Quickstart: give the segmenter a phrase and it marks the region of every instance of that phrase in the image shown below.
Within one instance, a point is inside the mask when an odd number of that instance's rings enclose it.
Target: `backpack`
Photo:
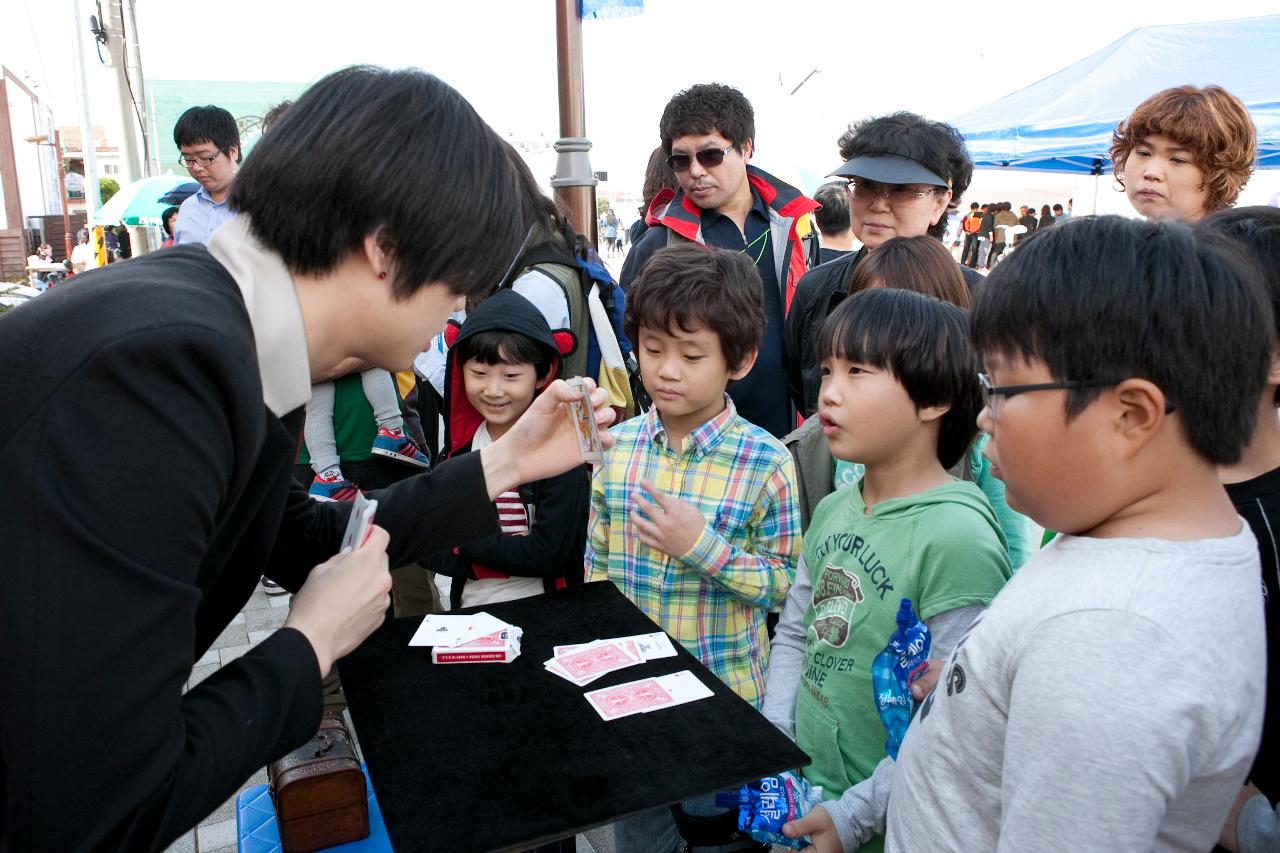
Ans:
[[[552,244],[544,244],[525,253],[501,286],[510,287],[525,271],[536,270],[556,282],[565,296],[569,309],[570,327],[579,345],[561,361],[561,377],[590,376],[609,393],[611,407],[617,411],[619,420],[630,417],[648,408],[650,402],[640,382],[638,363],[623,329],[624,295],[593,248],[566,223],[562,232],[567,245],[576,247],[571,253]]]

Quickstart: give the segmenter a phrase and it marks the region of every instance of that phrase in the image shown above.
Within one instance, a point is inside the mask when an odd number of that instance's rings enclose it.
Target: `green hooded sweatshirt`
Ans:
[[[796,696],[795,719],[797,742],[814,760],[803,772],[809,782],[823,786],[825,798],[837,799],[845,789],[869,777],[885,754],[886,733],[875,706],[870,666],[896,628],[895,620],[901,599],[909,596],[922,620],[959,607],[988,604],[1012,573],[1005,538],[987,499],[974,483],[955,481],[925,492],[883,501],[868,515],[859,484],[831,494],[818,505],[803,543],[803,554],[812,582],[812,598],[804,618],[807,632],[804,668]],[[860,850],[880,851],[883,838],[875,838]]]

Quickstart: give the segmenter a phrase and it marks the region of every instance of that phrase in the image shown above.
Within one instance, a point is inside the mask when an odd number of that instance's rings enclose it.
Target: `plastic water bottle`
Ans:
[[[930,637],[928,629],[915,613],[910,598],[902,598],[896,619],[897,627],[884,649],[875,659],[872,665],[872,678],[877,710],[888,735],[885,746],[888,756],[895,760],[911,719],[912,703],[909,683],[926,668],[930,649]]]

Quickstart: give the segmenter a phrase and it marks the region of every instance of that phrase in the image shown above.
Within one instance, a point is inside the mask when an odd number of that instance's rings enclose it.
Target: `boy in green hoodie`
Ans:
[[[901,598],[910,598],[933,635],[933,657],[946,656],[973,619],[1011,576],[1006,542],[993,511],[978,486],[952,478],[946,471],[963,456],[977,433],[975,419],[981,407],[977,357],[970,343],[965,313],[951,304],[905,290],[871,289],[845,300],[823,325],[815,344],[822,368],[819,410],[823,431],[835,458],[863,462],[866,471],[860,483],[826,497],[817,507],[803,543],[802,558],[772,645],[763,712],[815,760],[802,771],[810,783],[821,785],[827,801],[805,822],[817,853],[853,849],[880,851],[892,764],[885,752],[886,734],[874,702],[870,665],[892,635]]]

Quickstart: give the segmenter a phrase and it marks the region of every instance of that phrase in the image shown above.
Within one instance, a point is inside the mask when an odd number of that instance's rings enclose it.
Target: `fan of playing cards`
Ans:
[[[554,647],[554,657],[543,664],[548,671],[579,686],[584,686],[607,674],[651,660],[675,656],[676,652],[668,636],[662,632],[595,641],[585,644]],[[602,719],[609,721],[634,714],[647,712],[712,696],[712,691],[700,682],[692,672],[686,670],[673,674],[640,680],[589,692],[584,696]]]
[[[522,629],[504,622],[485,612],[467,615],[427,615],[409,642],[410,646],[432,646],[432,660],[436,663],[509,663],[519,657]]]

